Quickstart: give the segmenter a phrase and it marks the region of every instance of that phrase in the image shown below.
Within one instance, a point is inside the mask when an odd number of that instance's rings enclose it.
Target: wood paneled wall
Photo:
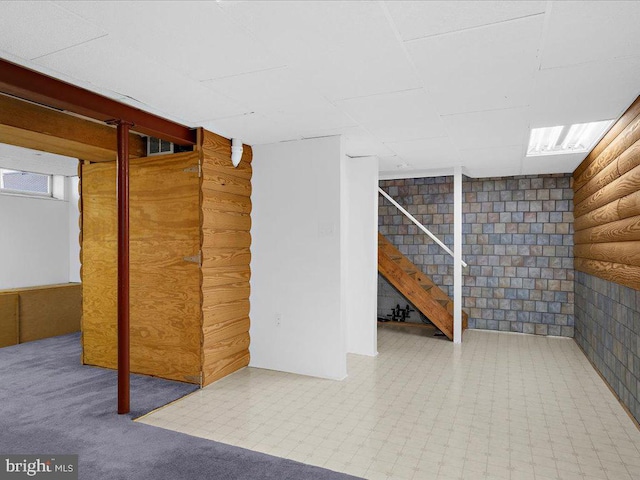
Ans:
[[[245,146],[242,161],[236,169],[231,162],[231,142],[227,139],[201,129],[198,133],[198,147],[192,152],[131,160],[130,176],[131,338],[131,369],[135,372],[206,385],[249,364],[249,316],[252,147]],[[116,309],[117,255],[116,232],[115,163],[86,163],[82,167],[81,183],[82,197],[82,276],[84,292],[83,315],[83,363],[112,368],[117,367],[117,313]]]
[[[8,346],[19,344],[19,296],[15,293],[0,293],[0,348]]]
[[[200,200],[199,155],[197,151],[131,160],[130,176],[131,371],[199,384],[201,380],[201,309],[200,266],[197,259],[200,249]],[[117,307],[116,296],[117,274],[116,211],[116,167],[114,162],[84,164],[82,170],[82,276],[84,291],[82,330],[83,330],[83,363],[112,368],[117,367]]]
[[[0,347],[42,339],[80,331],[82,287],[77,283],[70,283],[5,290],[0,292]]]
[[[575,268],[586,273],[640,290],[640,97],[635,101],[575,171],[573,175],[574,185]]]
[[[249,364],[249,317],[251,221],[251,200],[252,152],[251,147],[245,145],[242,160],[238,167],[234,168],[231,162],[231,145],[230,140],[201,129],[199,133],[199,139],[202,168],[202,255],[203,337],[202,362],[204,386]]]

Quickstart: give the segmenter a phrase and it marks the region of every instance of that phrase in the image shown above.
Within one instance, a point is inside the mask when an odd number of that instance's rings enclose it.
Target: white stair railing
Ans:
[[[406,210],[381,188],[378,188],[379,193],[385,197],[388,200],[402,213],[419,228],[425,233],[451,256],[453,257],[454,255],[453,251],[450,249],[431,232]],[[462,266],[466,268],[468,266],[465,262],[461,260]]]

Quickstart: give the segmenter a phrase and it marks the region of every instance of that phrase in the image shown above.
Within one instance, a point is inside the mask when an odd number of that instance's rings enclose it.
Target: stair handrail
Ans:
[[[390,195],[385,192],[382,188],[378,187],[378,191],[398,209],[402,213],[435,242],[442,248],[451,256],[454,257],[454,252],[441,241],[412,215],[393,199]],[[462,259],[461,262],[462,266],[466,268],[468,266]]]

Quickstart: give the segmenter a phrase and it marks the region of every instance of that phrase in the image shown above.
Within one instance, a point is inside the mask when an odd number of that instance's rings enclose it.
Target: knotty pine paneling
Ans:
[[[578,231],[620,220],[630,217],[640,215],[640,190],[637,190],[632,193],[616,200],[608,204],[582,215],[576,219],[574,226],[575,230]]]
[[[592,150],[582,163],[576,168],[573,175],[574,179],[580,177],[593,162],[620,134],[631,122],[633,122],[640,113],[640,102],[635,101],[625,112],[621,117],[610,129],[596,146]]]
[[[574,201],[577,205],[594,193],[601,189],[631,170],[640,165],[640,140],[638,140],[628,149],[614,161],[608,165],[603,169],[580,189],[574,197]]]
[[[640,184],[640,165],[632,170],[604,185],[580,203],[575,203],[574,216],[578,217],[610,203],[615,200],[633,193],[637,191]]]
[[[585,159],[585,162],[590,162],[581,175],[574,175],[574,187],[576,193],[602,170],[608,165],[615,160],[631,147],[634,143],[640,139],[640,123],[638,123],[638,114],[620,133],[595,159],[589,156]],[[637,100],[627,111],[635,111]]]
[[[575,268],[580,271],[636,289],[640,289],[640,249],[640,96],[574,172],[575,249]]]
[[[209,384],[247,365],[250,359],[249,314],[251,243],[251,198],[252,154],[251,147],[245,145],[242,160],[238,167],[234,168],[231,162],[231,144],[229,140],[201,129],[199,133],[202,170],[202,250],[203,340],[202,355],[203,385]]]

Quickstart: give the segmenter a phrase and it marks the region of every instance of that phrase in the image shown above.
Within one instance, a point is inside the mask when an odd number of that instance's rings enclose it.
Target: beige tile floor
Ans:
[[[348,356],[349,378],[339,382],[253,368],[246,368],[140,420],[145,423],[371,479],[500,479],[625,480],[640,479],[640,432],[573,341],[569,339],[470,330],[465,333],[462,345],[455,345],[441,338],[424,336],[392,328],[379,328],[379,357]]]

